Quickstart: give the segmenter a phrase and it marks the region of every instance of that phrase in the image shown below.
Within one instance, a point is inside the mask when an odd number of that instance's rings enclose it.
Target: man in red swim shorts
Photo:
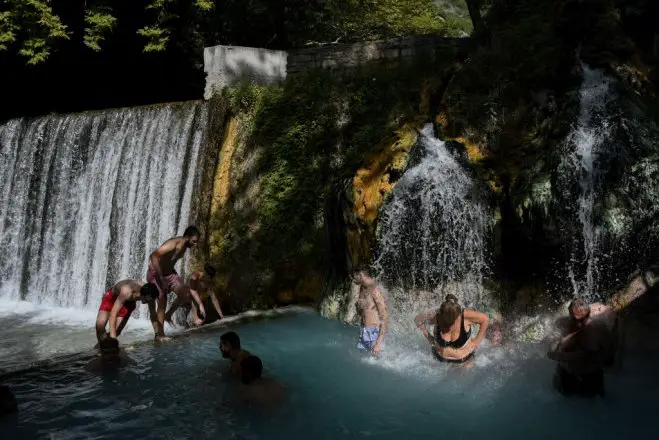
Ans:
[[[158,248],[150,254],[147,275],[147,282],[155,284],[159,292],[157,304],[157,313],[154,304],[149,303],[150,317],[156,336],[156,340],[165,340],[164,325],[167,302],[167,296],[170,291],[175,292],[184,287],[183,281],[174,268],[175,264],[183,257],[188,249],[197,246],[200,236],[199,230],[194,226],[189,226],[184,232],[183,236],[172,238],[166,241]],[[199,302],[198,296],[195,300]]]
[[[100,347],[102,341],[109,337],[115,339],[120,335],[136,306],[137,300],[146,303],[153,304],[158,294],[157,288],[154,284],[136,280],[124,280],[117,283],[110,289],[103,294],[97,317],[96,326],[96,332],[98,341]],[[109,322],[109,333],[105,330]]]

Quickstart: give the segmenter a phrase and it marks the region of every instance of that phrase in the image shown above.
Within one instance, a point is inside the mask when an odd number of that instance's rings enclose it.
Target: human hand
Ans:
[[[203,324],[204,323],[204,319],[200,318],[197,318],[193,320],[193,324],[196,326],[199,326]]]
[[[373,349],[372,348],[372,353],[373,355],[377,355],[380,354],[382,348],[381,346],[381,342],[379,341],[377,341]]]

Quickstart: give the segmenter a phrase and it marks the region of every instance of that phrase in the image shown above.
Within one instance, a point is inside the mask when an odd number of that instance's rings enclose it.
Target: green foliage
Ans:
[[[116,18],[111,15],[109,8],[101,7],[85,11],[85,21],[87,25],[84,32],[84,44],[94,51],[100,51],[101,49],[100,43],[104,40],[106,33],[112,30],[116,23]]]
[[[331,21],[334,25],[337,35],[347,41],[351,41],[381,39],[413,34],[436,34],[447,33],[447,27],[438,7],[430,0],[327,0],[327,10]]]
[[[418,117],[422,90],[428,79],[437,77],[438,67],[417,64],[413,66],[383,71],[366,68],[349,76],[322,70],[288,80],[283,86],[263,86],[247,85],[225,92],[234,113],[248,118],[251,122],[242,144],[243,155],[260,149],[259,162],[240,185],[233,197],[242,199],[258,178],[259,200],[253,202],[253,211],[242,211],[215,221],[229,238],[217,260],[217,265],[230,271],[242,267],[275,269],[282,273],[295,274],[310,268],[321,270],[325,243],[323,224],[323,210],[332,188],[353,177],[368,153],[378,151],[397,129]],[[259,225],[254,234],[244,233],[249,224]],[[244,163],[244,158],[234,158],[234,163]]]
[[[28,64],[36,64],[44,61],[49,56],[52,43],[59,39],[68,39],[67,26],[63,24],[58,16],[54,14],[50,4],[50,0],[5,0],[0,8],[0,50],[5,50],[12,44],[18,44],[18,54],[27,58]]]

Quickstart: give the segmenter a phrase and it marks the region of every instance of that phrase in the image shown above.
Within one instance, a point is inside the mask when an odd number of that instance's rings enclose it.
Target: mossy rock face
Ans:
[[[426,92],[443,66],[439,64],[412,65],[384,70],[379,67],[365,67],[349,73],[338,73],[319,70],[292,78],[280,85],[263,86],[246,85],[234,90],[225,90],[222,96],[229,104],[230,114],[218,144],[219,154],[209,218],[209,241],[207,258],[218,267],[223,284],[221,288],[229,304],[237,309],[259,304],[319,303],[328,275],[330,240],[327,235],[328,203],[338,187],[346,188],[345,197],[352,206],[345,212],[347,222],[352,225],[344,234],[349,256],[339,263],[347,267],[356,262],[368,260],[378,209],[406,166],[408,153],[416,138],[416,129],[426,117],[419,115]]]

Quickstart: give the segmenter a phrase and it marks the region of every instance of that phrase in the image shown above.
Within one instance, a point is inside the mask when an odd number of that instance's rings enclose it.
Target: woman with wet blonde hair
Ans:
[[[418,327],[431,346],[435,357],[442,362],[462,364],[472,359],[475,351],[485,337],[489,321],[488,316],[484,313],[469,309],[463,309],[459,303],[458,298],[452,294],[448,294],[438,310],[417,315],[415,321]],[[471,324],[479,324],[478,334],[472,340],[471,335]],[[434,335],[427,329],[427,324],[434,325]]]

